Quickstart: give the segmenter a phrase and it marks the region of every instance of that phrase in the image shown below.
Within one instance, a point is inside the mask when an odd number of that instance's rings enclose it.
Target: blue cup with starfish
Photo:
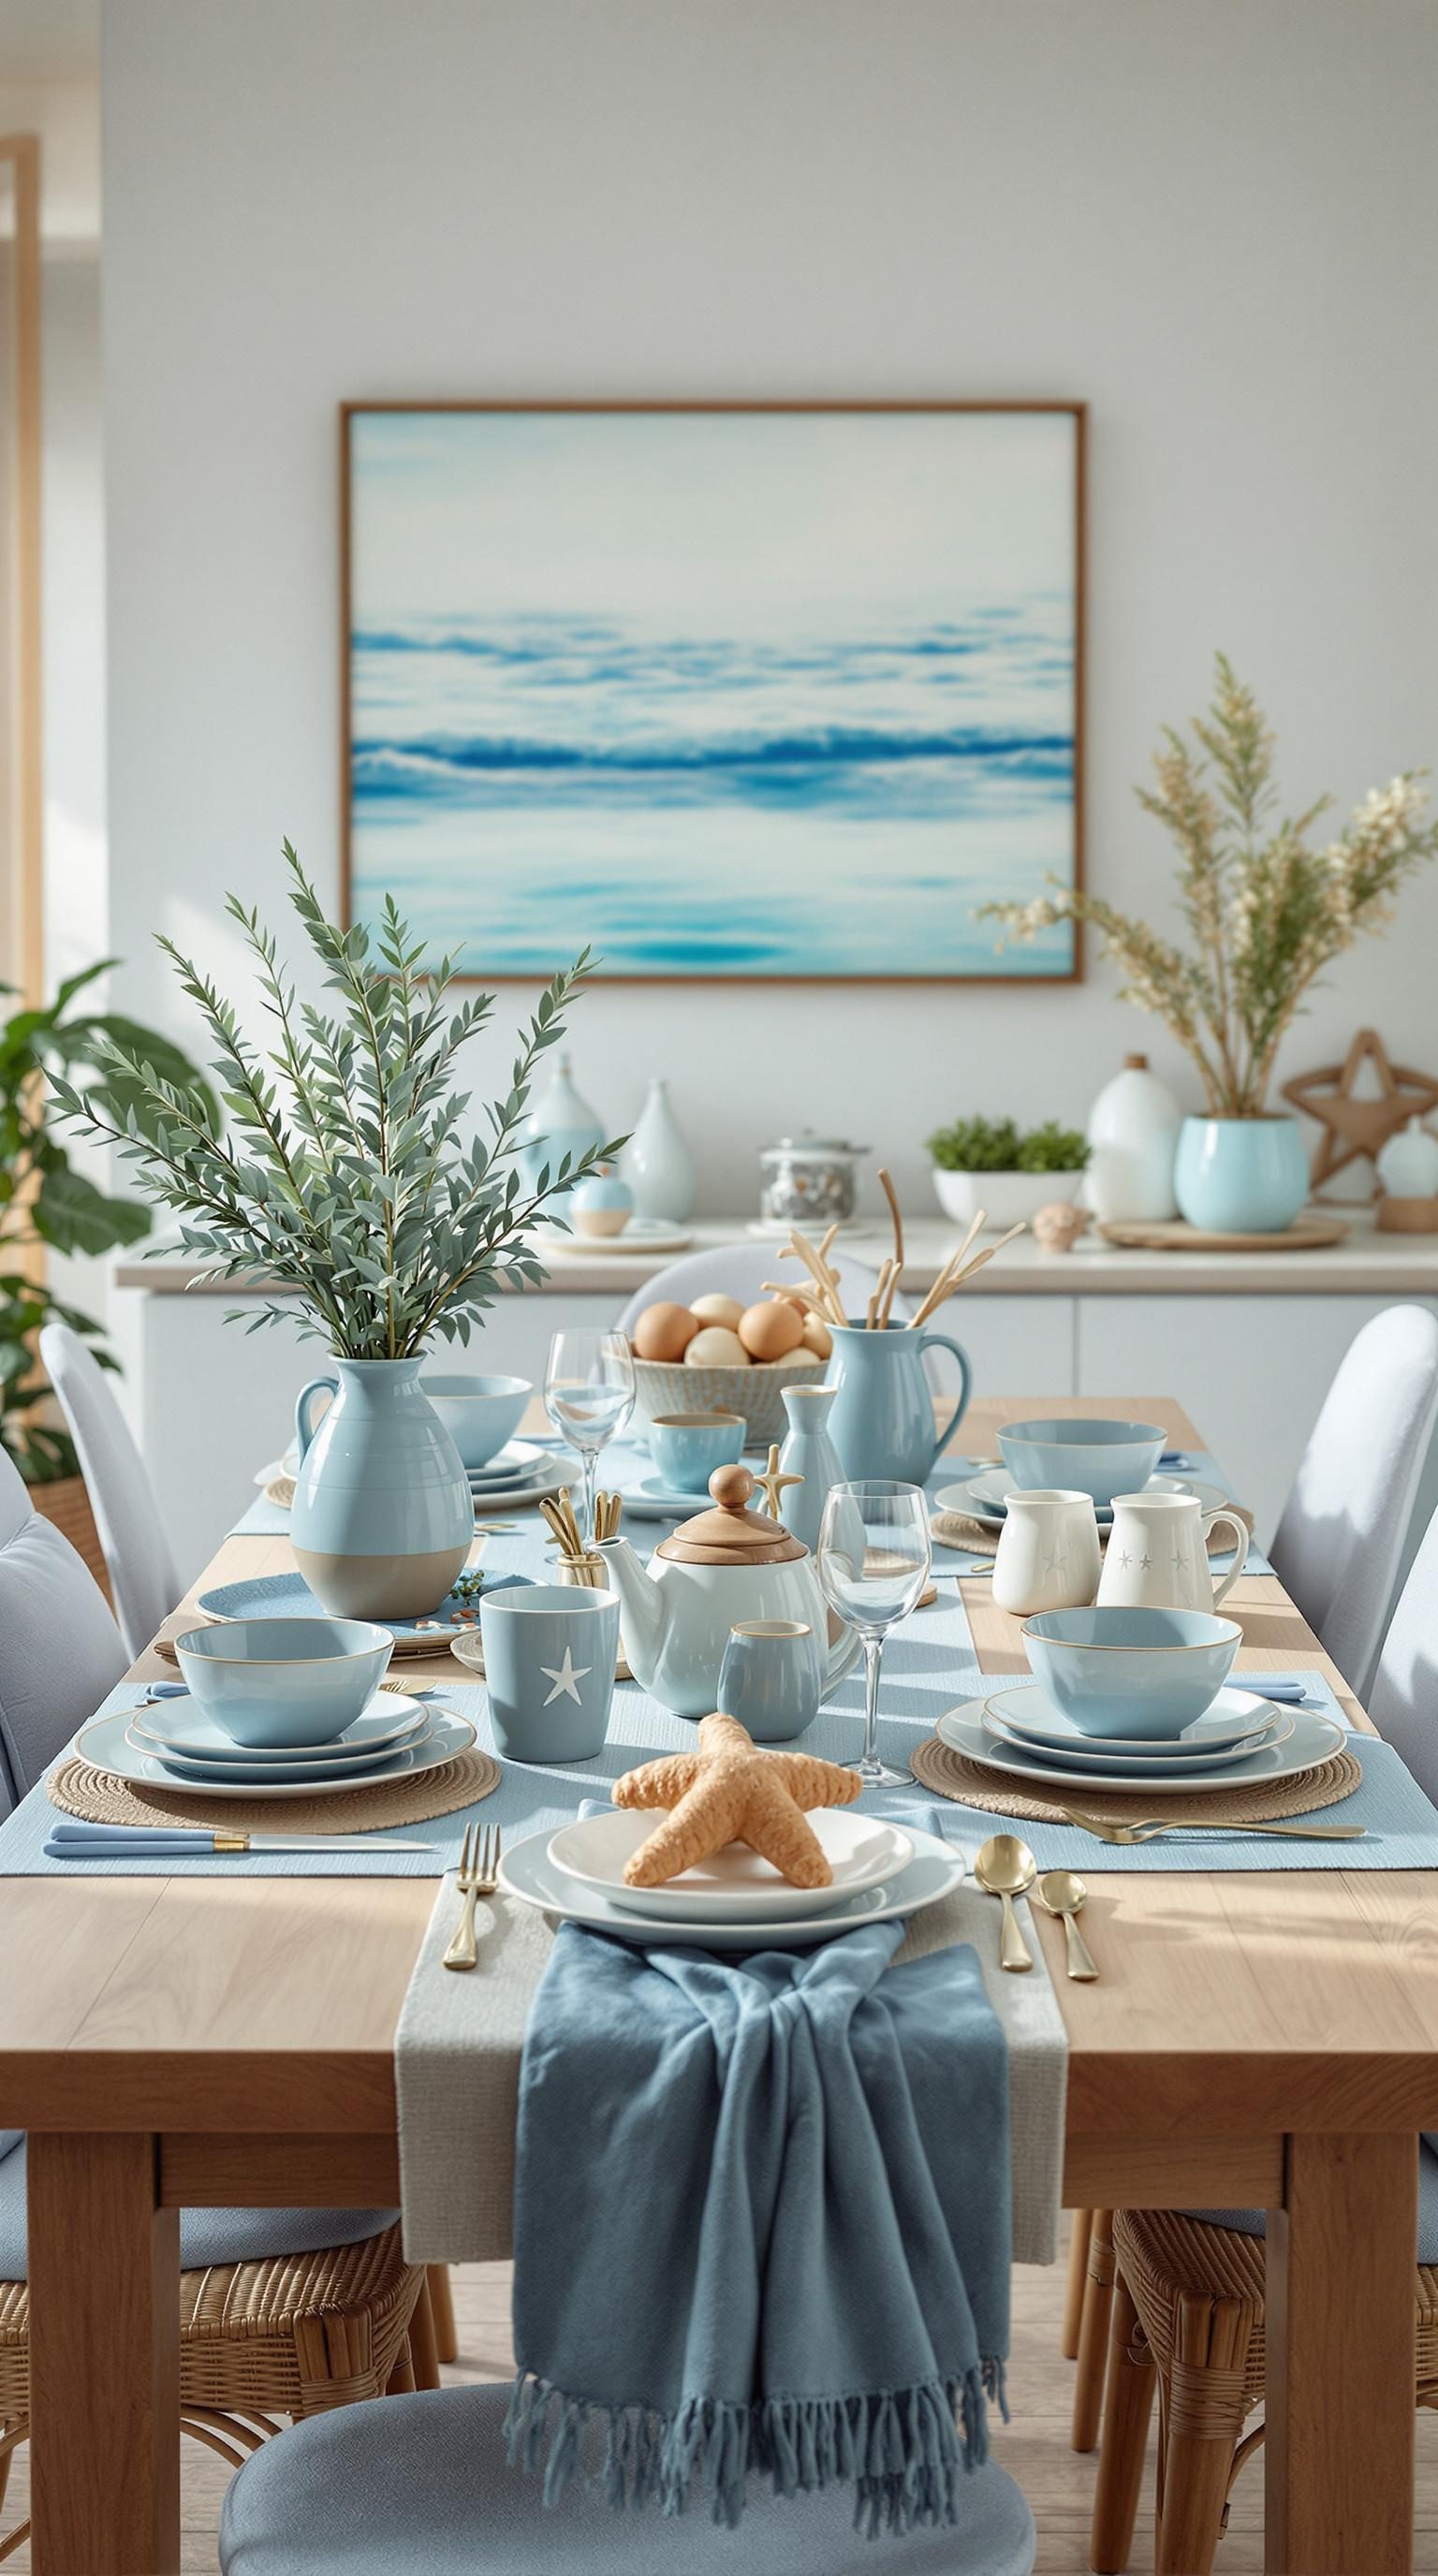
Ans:
[[[496,1749],[503,1759],[524,1763],[573,1763],[597,1757],[605,1744],[619,1649],[620,1605],[617,1593],[558,1585],[533,1585],[489,1594],[481,1600],[480,1623],[489,1705]]]

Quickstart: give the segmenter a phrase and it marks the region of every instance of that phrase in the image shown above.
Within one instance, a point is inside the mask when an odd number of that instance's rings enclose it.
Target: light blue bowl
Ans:
[[[1018,1485],[1025,1490],[1076,1489],[1089,1493],[1096,1504],[1110,1505],[1116,1495],[1140,1492],[1156,1469],[1168,1436],[1161,1425],[1112,1419],[1057,1418],[1012,1424],[997,1434],[1003,1459]]]
[[[1226,1682],[1243,1636],[1239,1625],[1210,1613],[1180,1610],[1099,1606],[1038,1613],[1023,1623],[1022,1634],[1032,1671],[1065,1716],[1084,1733],[1117,1737],[1172,1737],[1203,1715]]]
[[[721,1410],[652,1415],[645,1430],[649,1448],[659,1475],[672,1488],[707,1499],[709,1478],[721,1466],[740,1461],[748,1432],[744,1416]]]
[[[493,1375],[423,1375],[420,1387],[452,1438],[466,1469],[483,1468],[514,1434],[533,1390],[533,1383],[516,1377]]]
[[[333,1741],[363,1713],[383,1677],[393,1651],[393,1636],[369,1622],[316,1616],[238,1619],[189,1632],[174,1641],[179,1666],[196,1704],[239,1745],[273,1747],[314,1745]]]

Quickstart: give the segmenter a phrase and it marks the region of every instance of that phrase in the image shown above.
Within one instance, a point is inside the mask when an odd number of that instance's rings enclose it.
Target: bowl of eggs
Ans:
[[[688,1306],[666,1301],[644,1309],[636,1320],[633,1335],[637,1418],[646,1426],[654,1417],[682,1410],[725,1410],[745,1417],[748,1447],[764,1447],[788,1434],[781,1393],[788,1385],[818,1382],[833,1348],[829,1330],[798,1301],[779,1295],[746,1307],[737,1299],[717,1293],[702,1295]]]

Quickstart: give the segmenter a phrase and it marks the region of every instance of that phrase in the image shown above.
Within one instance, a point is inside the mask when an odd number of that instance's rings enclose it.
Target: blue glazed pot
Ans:
[[[892,1324],[885,1329],[833,1327],[833,1350],[825,1382],[837,1391],[828,1429],[843,1466],[845,1481],[890,1480],[922,1485],[963,1414],[972,1384],[970,1362],[960,1346],[942,1333]],[[946,1350],[959,1362],[960,1392],[950,1417],[936,1433],[933,1403],[923,1365],[923,1354],[931,1347]]]
[[[1283,1115],[1253,1119],[1186,1117],[1180,1133],[1173,1183],[1181,1214],[1193,1226],[1207,1232],[1263,1233],[1285,1231],[1299,1214],[1310,1192],[1309,1168],[1297,1119]]]
[[[296,1429],[301,1456],[291,1517],[291,1538],[298,1567],[325,1611],[338,1617],[385,1619],[424,1617],[446,1597],[464,1564],[474,1536],[474,1506],[458,1449],[420,1387],[422,1359],[360,1362],[336,1359],[333,1375],[316,1378],[301,1391],[296,1404]],[[313,1399],[323,1389],[336,1397],[317,1431],[312,1426]]]

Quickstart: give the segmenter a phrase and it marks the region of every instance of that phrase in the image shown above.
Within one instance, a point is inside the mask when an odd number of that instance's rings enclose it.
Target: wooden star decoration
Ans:
[[[803,1476],[782,1472],[779,1463],[779,1443],[770,1443],[766,1470],[754,1479],[755,1487],[764,1491],[768,1516],[777,1523],[781,1522],[780,1498],[784,1489],[804,1483]]]
[[[1284,1084],[1283,1097],[1319,1122],[1324,1130],[1311,1168],[1314,1191],[1363,1156],[1375,1161],[1384,1144],[1414,1116],[1424,1116],[1438,1106],[1438,1082],[1415,1069],[1393,1065],[1377,1032],[1365,1028],[1356,1034],[1343,1064],[1324,1068]],[[1355,1084],[1364,1065],[1371,1065],[1379,1084],[1378,1096],[1355,1097]]]

